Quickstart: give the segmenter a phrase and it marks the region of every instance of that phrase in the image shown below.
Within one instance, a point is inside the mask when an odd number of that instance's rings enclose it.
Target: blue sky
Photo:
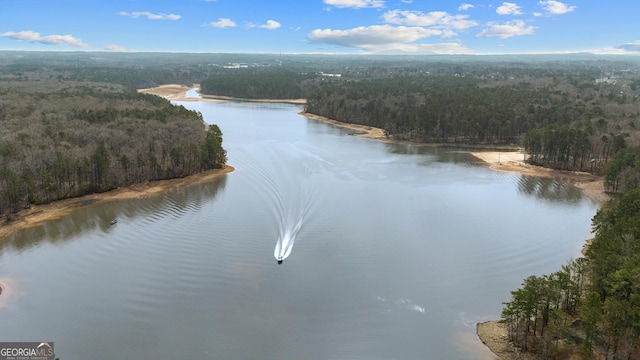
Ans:
[[[0,0],[0,50],[137,51],[224,53],[383,53],[450,54],[507,54],[589,52],[605,54],[640,54],[640,14],[635,0],[517,0],[511,1],[391,0],[97,0]]]

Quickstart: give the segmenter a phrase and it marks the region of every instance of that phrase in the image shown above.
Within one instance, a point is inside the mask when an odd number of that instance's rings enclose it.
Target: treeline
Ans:
[[[0,67],[5,78],[0,77],[0,82],[6,79],[28,81],[31,74],[47,74],[58,80],[67,82],[76,81],[117,84],[132,88],[147,88],[172,83],[190,85],[198,82],[217,70],[223,65],[231,61],[237,61],[238,56],[226,54],[191,54],[169,53],[142,53],[76,52],[40,52],[0,51]],[[253,57],[247,56],[246,60],[253,60]]]
[[[499,144],[517,144],[520,135],[534,127],[536,122],[547,121],[532,104],[552,101],[551,94],[535,90],[527,86],[480,88],[478,79],[449,76],[420,75],[337,83],[322,88],[310,96],[307,103],[306,111],[315,114],[342,121],[383,128],[387,135],[396,139],[426,142],[450,142],[468,144],[486,143]]]
[[[389,137],[399,140],[466,145],[523,146],[530,155],[530,163],[556,169],[602,173],[617,151],[629,144],[634,145],[640,142],[637,123],[640,118],[640,94],[637,63],[597,61],[546,61],[519,62],[496,58],[495,62],[458,59],[448,63],[399,57],[360,60],[340,59],[345,64],[341,69],[339,60],[332,67],[341,77],[321,76],[321,71],[310,71],[303,67],[269,67],[226,69],[218,71],[202,82],[203,93],[244,98],[308,98],[305,111],[340,121],[382,128]],[[615,74],[604,69],[625,68]]]
[[[12,213],[32,204],[47,203],[53,201],[150,181],[181,177],[223,166],[226,161],[226,153],[222,146],[222,133],[216,125],[206,125],[201,115],[156,96],[143,94],[121,86],[88,82],[70,82],[30,73],[28,81],[0,83],[0,214]]]
[[[552,125],[569,125],[578,122],[594,122],[605,117],[627,117],[633,119],[640,114],[640,102],[634,97],[615,99],[614,106],[609,98],[610,89],[596,86],[592,79],[582,76],[567,76],[549,79],[541,85],[534,85],[536,81],[491,82],[475,77],[451,76],[435,76],[424,74],[389,78],[355,81],[345,81],[324,86],[309,96],[306,111],[341,121],[383,128],[390,137],[397,139],[430,142],[473,144],[507,144],[520,145],[523,134]],[[587,136],[592,136],[596,125],[584,126],[592,130]],[[606,113],[602,108],[608,103]]]
[[[623,148],[622,150],[616,153],[615,158],[608,164],[605,175],[605,191],[612,193],[619,193],[635,189],[640,188],[640,147],[635,147]]]
[[[564,125],[559,126],[553,125],[540,129],[531,130],[525,134],[522,144],[526,152],[529,156],[527,161],[532,164],[560,170],[585,171],[598,174],[602,174],[610,160],[616,153],[626,147],[625,134],[595,136],[591,123],[587,122],[589,124],[587,128]]]
[[[263,69],[256,71],[249,69],[229,69],[226,71],[214,74],[205,79],[200,82],[200,89],[203,94],[210,95],[218,95],[250,99],[259,99],[263,98],[272,99],[295,99],[306,98],[310,92],[318,86],[321,76],[314,73],[298,72],[291,70],[277,68],[275,69]]]
[[[569,358],[570,354],[578,353],[585,359],[599,358],[614,359],[640,359],[640,188],[623,193],[608,202],[597,212],[592,221],[595,236],[588,246],[585,256],[570,263],[554,274],[540,277],[534,276],[525,279],[520,289],[511,292],[511,301],[506,302],[501,316],[509,328],[509,339],[526,351],[536,353],[540,359],[556,359]]]
[[[392,138],[419,142],[473,145],[525,147],[533,164],[559,169],[602,173],[617,151],[625,147],[640,144],[640,134],[637,123],[640,118],[640,65],[631,57],[594,57],[586,55],[556,56],[498,56],[476,57],[462,56],[440,57],[408,56],[335,56],[256,54],[193,54],[29,53],[0,51],[0,88],[45,94],[63,91],[75,96],[97,91],[118,101],[114,83],[130,89],[169,83],[191,84],[200,82],[202,93],[243,98],[308,99],[305,111],[345,122],[382,128]],[[83,83],[66,89],[56,89],[57,84]],[[111,116],[94,108],[96,118]]]
[[[511,292],[511,301],[506,303],[501,316],[507,325],[509,340],[524,351],[535,352],[543,359],[561,357],[563,352],[568,353],[569,348],[565,349],[561,346],[572,336],[572,326],[575,327],[574,318],[578,311],[581,297],[585,287],[586,263],[584,258],[580,258],[565,265],[558,271],[550,275],[540,276],[531,276],[525,279],[520,289]]]

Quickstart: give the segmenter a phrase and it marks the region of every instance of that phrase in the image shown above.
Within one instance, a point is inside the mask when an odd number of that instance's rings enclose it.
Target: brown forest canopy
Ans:
[[[384,128],[391,137],[417,141],[499,145],[510,144],[524,146],[534,162],[545,166],[602,173],[619,149],[640,144],[640,59],[636,57],[617,57],[577,54],[561,56],[343,56],[260,54],[223,54],[48,52],[0,51],[0,214],[16,210],[30,203],[45,202],[134,183],[185,175],[221,165],[225,159],[220,129],[211,126],[207,135],[200,115],[156,97],[138,94],[135,89],[171,83],[189,85],[201,82],[203,91],[220,95],[255,98],[308,98],[307,111],[339,120]],[[627,185],[637,173],[620,166],[617,177],[610,182],[615,188],[623,175]]]
[[[585,171],[602,174],[617,151],[628,145],[640,144],[640,60],[633,57],[594,57],[574,55],[570,56],[436,57],[404,57],[400,56],[351,58],[335,57],[331,66],[319,58],[297,58],[283,57],[282,61],[270,65],[242,63],[220,67],[200,82],[202,93],[246,98],[307,98],[306,111],[340,121],[383,128],[390,138],[420,142],[492,146],[522,146],[530,156],[529,161],[537,165],[566,170]]]
[[[19,71],[0,67],[0,213],[9,213],[34,203],[42,203],[154,180],[181,177],[222,166],[226,160],[220,129],[214,125],[207,126],[199,113],[174,105],[160,97],[138,93],[135,89],[118,84],[77,79],[75,72],[38,69]]]

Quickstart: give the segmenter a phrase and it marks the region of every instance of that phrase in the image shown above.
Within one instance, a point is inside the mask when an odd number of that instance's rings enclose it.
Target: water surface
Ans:
[[[465,359],[491,358],[489,353],[475,337],[475,322],[499,317],[501,305],[526,276],[551,273],[577,254],[590,233],[590,221],[599,204],[561,181],[492,171],[465,152],[448,149],[383,143],[349,135],[343,130],[302,117],[297,106],[280,104],[184,102],[184,106],[202,112],[206,121],[220,125],[230,164],[237,170],[212,183],[175,190],[155,197],[93,205],[55,221],[17,233],[0,248],[0,281],[12,289],[1,294],[4,306],[0,311],[0,341],[55,341],[56,355],[64,359]],[[280,266],[274,257],[277,244],[287,233],[293,244],[289,255]]]

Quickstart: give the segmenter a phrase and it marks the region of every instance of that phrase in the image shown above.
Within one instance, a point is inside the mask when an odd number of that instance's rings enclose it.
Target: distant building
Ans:
[[[223,68],[228,69],[235,69],[246,68],[250,67],[246,64],[236,63],[234,63],[230,65],[223,66]]]
[[[318,73],[322,76],[329,77],[340,77],[343,75],[339,74],[334,74],[328,73],[328,74],[321,72]]]
[[[599,78],[595,80],[595,83],[598,84],[608,84],[615,85],[617,82],[616,78],[612,76],[610,77],[606,76],[606,77]]]

